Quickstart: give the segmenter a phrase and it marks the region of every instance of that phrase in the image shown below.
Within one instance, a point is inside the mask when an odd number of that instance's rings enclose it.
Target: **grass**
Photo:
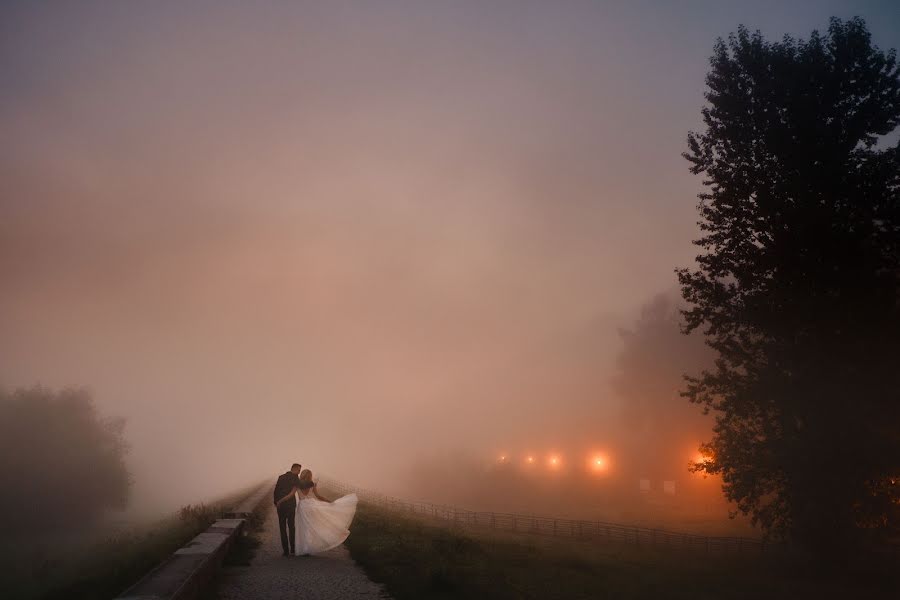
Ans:
[[[820,573],[799,558],[771,557],[719,557],[661,549],[602,544],[479,529],[448,528],[446,524],[398,514],[361,503],[347,545],[353,557],[373,580],[383,583],[395,600],[476,598],[507,599],[589,599],[603,598],[658,599],[837,598],[890,597],[900,582],[895,572]]]
[[[20,541],[5,539],[0,558],[0,590],[4,599],[29,600],[59,600],[75,598],[82,600],[107,600],[119,594],[196,535],[207,528],[238,499],[245,497],[249,489],[209,504],[191,505],[184,507],[176,514],[147,525],[127,528],[110,535],[70,541],[62,545],[57,542],[61,535],[43,533],[43,545],[31,536]],[[30,545],[30,550],[22,550]]]

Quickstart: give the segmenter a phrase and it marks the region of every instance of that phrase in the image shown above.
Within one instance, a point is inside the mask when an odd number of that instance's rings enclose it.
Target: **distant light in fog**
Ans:
[[[561,458],[557,455],[551,455],[549,459],[549,464],[550,468],[555,469],[560,467],[561,463]]]
[[[534,458],[533,456],[529,456],[526,458],[526,462],[530,464],[533,464],[534,462]]]
[[[712,457],[702,452],[696,451],[691,462],[692,466],[700,466],[705,465],[711,461]],[[696,471],[692,473],[698,477],[705,479],[710,475],[704,471]]]
[[[608,470],[609,464],[608,458],[606,456],[597,454],[592,456],[588,461],[588,465],[591,470],[596,473],[604,473]]]

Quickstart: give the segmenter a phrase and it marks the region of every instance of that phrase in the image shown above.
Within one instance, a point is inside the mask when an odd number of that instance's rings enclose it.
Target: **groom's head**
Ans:
[[[290,471],[294,473],[294,474],[298,474],[300,473],[302,469],[302,465],[298,463],[294,463],[291,467]]]

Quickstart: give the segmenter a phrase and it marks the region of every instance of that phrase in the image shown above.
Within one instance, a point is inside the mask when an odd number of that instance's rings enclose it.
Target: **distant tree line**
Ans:
[[[708,437],[712,428],[712,419],[681,400],[679,394],[683,381],[683,373],[711,365],[713,352],[705,343],[702,335],[685,336],[680,333],[680,303],[675,293],[660,293],[642,307],[639,317],[631,327],[620,329],[622,347],[616,359],[616,370],[609,383],[622,405],[621,420],[624,432],[617,462],[634,476],[656,479],[682,479],[687,476],[690,463],[695,457],[696,444]]]
[[[77,525],[90,523],[107,510],[124,508],[127,504],[131,485],[131,477],[125,462],[127,446],[123,433],[124,423],[122,419],[104,417],[99,414],[88,391],[81,389],[66,389],[56,392],[42,386],[8,392],[0,389],[0,471],[3,475],[4,488],[0,494],[0,520],[7,531],[16,528],[55,528],[66,524]]]

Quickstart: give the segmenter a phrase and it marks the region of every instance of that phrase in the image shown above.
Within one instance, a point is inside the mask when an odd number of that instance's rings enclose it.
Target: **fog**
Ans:
[[[448,490],[420,484],[422,471],[436,465],[476,464],[513,452],[625,454],[627,441],[639,439],[642,425],[622,415],[629,394],[619,386],[624,337],[656,294],[672,291],[675,268],[692,263],[698,186],[681,157],[688,129],[698,128],[704,78],[714,39],[745,23],[772,38],[826,26],[828,16],[863,15],[881,47],[899,46],[897,17],[880,4],[804,3],[747,8],[722,3],[605,5],[598,3],[273,3],[262,7],[227,3],[92,3],[55,7],[22,2],[0,8],[0,181],[0,382],[6,387],[88,385],[102,413],[126,418],[135,511],[166,510],[281,473],[294,461],[351,483],[406,496],[452,498]],[[646,377],[672,379],[670,363]],[[701,441],[694,424],[683,445]]]

